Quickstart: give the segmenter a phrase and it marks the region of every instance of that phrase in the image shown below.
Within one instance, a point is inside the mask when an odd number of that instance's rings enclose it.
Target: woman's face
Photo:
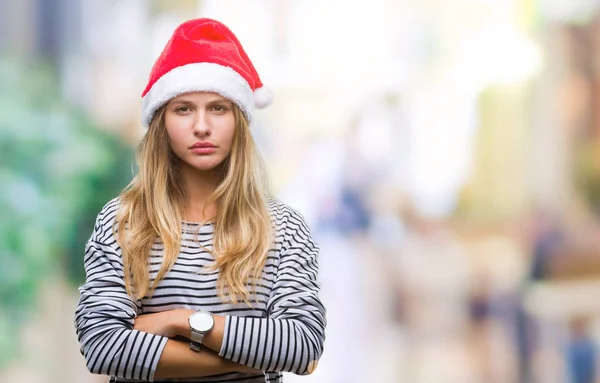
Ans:
[[[175,154],[184,164],[201,171],[209,171],[214,169],[222,163],[230,154],[235,128],[234,106],[232,102],[215,93],[207,92],[194,92],[181,95],[168,103],[165,112],[165,125],[170,141],[171,148]]]

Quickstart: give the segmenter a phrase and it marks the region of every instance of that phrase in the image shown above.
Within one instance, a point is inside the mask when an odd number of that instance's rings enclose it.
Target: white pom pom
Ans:
[[[274,92],[270,89],[264,86],[259,88],[254,91],[254,103],[256,108],[261,109],[265,108],[270,105],[271,105],[274,99]]]

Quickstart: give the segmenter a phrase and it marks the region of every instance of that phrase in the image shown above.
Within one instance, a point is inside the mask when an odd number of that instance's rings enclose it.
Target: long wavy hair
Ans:
[[[177,167],[179,160],[171,149],[165,123],[166,104],[155,115],[137,150],[138,173],[120,195],[120,206],[114,229],[123,257],[125,283],[128,294],[135,299],[151,296],[160,282],[174,265],[180,250],[182,221],[186,191]],[[250,287],[255,288],[260,279],[272,238],[271,220],[267,206],[268,188],[264,164],[250,132],[247,120],[239,108],[234,103],[235,130],[230,154],[221,165],[221,180],[205,205],[215,202],[217,207],[214,225],[213,252],[216,261],[212,270],[218,270],[217,293],[221,300],[236,303],[242,300],[250,305],[251,295]],[[151,286],[148,263],[150,251],[157,239],[163,244],[164,256],[161,267]]]

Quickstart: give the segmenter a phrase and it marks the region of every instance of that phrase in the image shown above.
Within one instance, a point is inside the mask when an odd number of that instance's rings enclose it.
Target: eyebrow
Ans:
[[[176,99],[171,101],[170,103],[173,104],[194,104],[194,102],[188,99],[182,98],[180,99]],[[233,102],[223,97],[219,97],[211,100],[206,103],[209,104],[213,104],[223,102],[227,102],[231,103]]]

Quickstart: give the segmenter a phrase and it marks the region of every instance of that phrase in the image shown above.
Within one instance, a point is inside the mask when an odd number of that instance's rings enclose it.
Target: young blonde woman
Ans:
[[[108,203],[99,214],[85,253],[86,282],[81,287],[75,322],[81,349],[91,373],[111,375],[111,382],[144,381],[236,382],[282,382],[281,371],[307,375],[314,370],[323,350],[325,323],[325,310],[319,298],[317,247],[301,215],[267,194],[261,160],[251,134],[254,107],[266,107],[273,100],[234,34],[222,23],[209,19],[195,19],[182,24],[176,30],[153,67],[148,84],[142,96],[142,119],[147,131],[138,148],[139,172],[121,195]]]

